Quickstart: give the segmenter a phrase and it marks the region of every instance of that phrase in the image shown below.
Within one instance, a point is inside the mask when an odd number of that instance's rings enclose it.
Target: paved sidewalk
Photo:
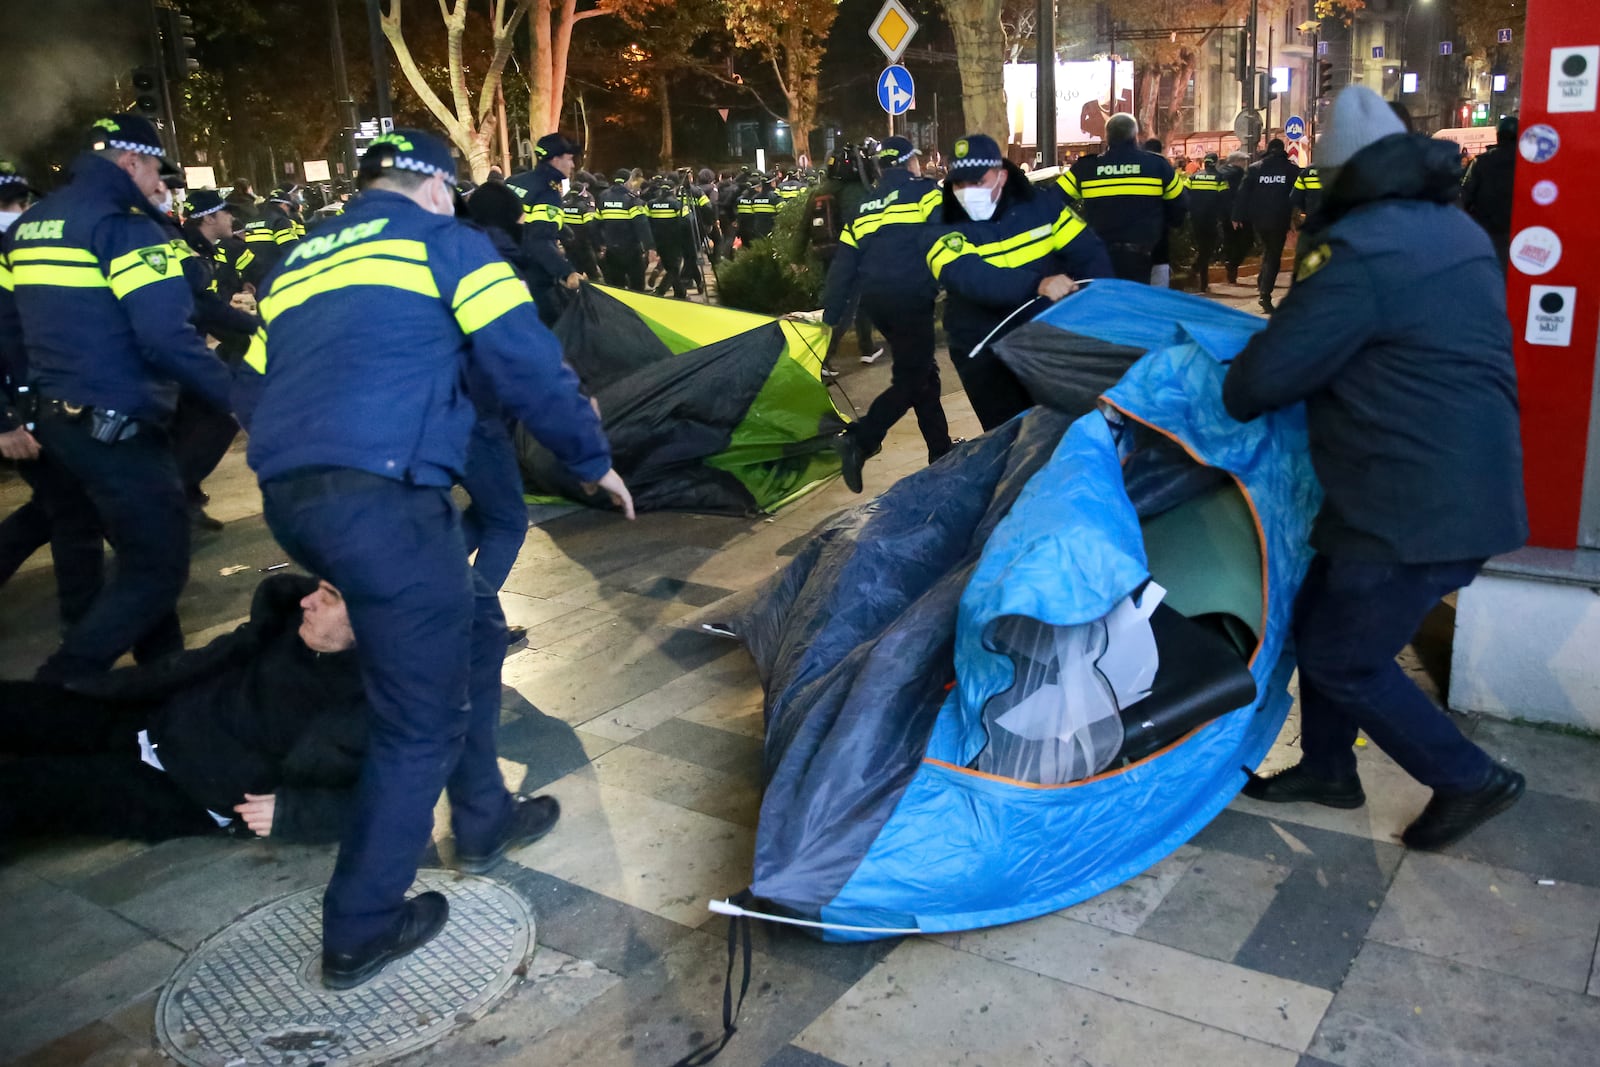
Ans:
[[[739,1031],[718,1064],[799,1067],[839,1064],[1303,1065],[1553,1065],[1591,1062],[1600,1043],[1600,848],[1600,742],[1491,721],[1463,721],[1479,742],[1529,775],[1529,792],[1518,806],[1445,855],[1406,853],[1396,836],[1427,796],[1371,746],[1360,750],[1369,804],[1358,812],[1237,802],[1177,854],[1128,884],[1066,912],[995,930],[849,946],[824,945],[784,930],[757,929],[755,973]],[[511,784],[549,789],[565,808],[559,830],[494,872],[526,896],[537,916],[539,949],[525,982],[490,1015],[407,1062],[447,1065],[665,1065],[719,1032],[727,928],[704,905],[747,884],[759,796],[761,689],[743,650],[698,631],[725,603],[782,567],[812,527],[857,499],[835,483],[769,520],[648,514],[631,526],[598,512],[571,512],[533,529],[503,597],[510,620],[529,626],[529,647],[507,658],[501,754]],[[10,850],[0,863],[0,1062],[115,1065],[162,1062],[151,1041],[155,994],[189,948],[254,904],[324,880],[333,849],[202,839],[157,845],[75,842]],[[283,559],[267,535],[238,451],[211,486],[228,530],[200,544],[182,609],[193,643],[242,619],[261,568]],[[25,674],[49,649],[54,622],[49,569],[39,565],[14,579],[0,604],[0,677]],[[866,469],[867,498],[923,464],[922,444],[908,418]],[[845,387],[861,405],[887,380],[887,366],[863,369],[841,358]],[[945,399],[956,434],[978,429],[959,390]],[[1439,649],[1424,641],[1407,665],[1425,680]],[[1293,719],[1272,762],[1293,761]],[[1426,633],[1449,629],[1443,610]],[[0,512],[17,502],[0,486]]]

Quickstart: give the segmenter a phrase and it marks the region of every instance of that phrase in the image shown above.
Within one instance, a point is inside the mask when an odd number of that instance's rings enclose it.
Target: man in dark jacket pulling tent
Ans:
[[[1359,729],[1435,795],[1401,838],[1409,848],[1443,848],[1516,801],[1525,781],[1478,749],[1405,675],[1394,659],[1441,597],[1471,582],[1487,557],[1518,548],[1526,536],[1516,383],[1502,277],[1489,239],[1453,206],[1460,171],[1454,144],[1409,134],[1374,91],[1357,85],[1341,92],[1318,154],[1329,190],[1322,210],[1302,236],[1308,244],[1291,289],[1271,324],[1233,361],[1222,395],[1230,414],[1242,420],[1304,401],[1312,461],[1326,495],[1311,535],[1316,554],[1295,607],[1294,634],[1299,662],[1303,759],[1288,771],[1246,784],[1245,795],[1269,802],[1309,801],[1346,809],[1364,804],[1353,747]]]
[[[151,663],[81,680],[71,690],[36,682],[0,682],[0,751],[13,758],[0,762],[0,839],[62,835],[109,835],[153,840],[213,832],[233,821],[263,836],[302,841],[332,841],[341,833],[366,745],[365,702],[350,623],[342,598],[330,584],[299,575],[270,576],[256,590],[248,622],[205,646]]]
[[[1070,293],[1085,279],[1112,276],[1112,265],[1103,243],[1072,208],[1059,185],[1033,186],[1021,170],[1002,157],[994,138],[974,133],[955,142],[941,206],[929,228],[928,267],[948,294],[944,319],[951,358],[983,429],[991,430],[1032,405],[1031,395],[986,345],[974,355],[984,340],[1018,311],[1044,297],[1053,301]],[[1016,326],[1032,316],[1024,312],[1010,322]]]

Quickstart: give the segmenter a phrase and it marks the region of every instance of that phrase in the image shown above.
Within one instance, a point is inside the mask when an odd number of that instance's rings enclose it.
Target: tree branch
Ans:
[[[459,123],[425,79],[417,65],[403,36],[402,23],[402,0],[390,0],[389,12],[380,11],[380,24],[401,69],[411,87],[431,114],[447,129],[457,129]]]

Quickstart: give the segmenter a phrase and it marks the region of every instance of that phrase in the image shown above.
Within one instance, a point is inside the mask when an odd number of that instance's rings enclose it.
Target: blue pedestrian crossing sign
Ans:
[[[893,116],[904,114],[910,107],[914,98],[914,82],[908,70],[899,64],[886,67],[877,81],[877,93],[880,104],[886,112]]]
[[[1298,141],[1304,139],[1306,132],[1305,120],[1299,116],[1291,116],[1286,121],[1283,127],[1285,136],[1292,141]]]

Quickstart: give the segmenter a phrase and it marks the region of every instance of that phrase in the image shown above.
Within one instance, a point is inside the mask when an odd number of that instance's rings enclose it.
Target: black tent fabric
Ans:
[[[671,351],[636,313],[625,304],[592,285],[584,285],[568,299],[553,332],[562,345],[564,356],[592,395],[635,372],[667,359],[672,355]]]

